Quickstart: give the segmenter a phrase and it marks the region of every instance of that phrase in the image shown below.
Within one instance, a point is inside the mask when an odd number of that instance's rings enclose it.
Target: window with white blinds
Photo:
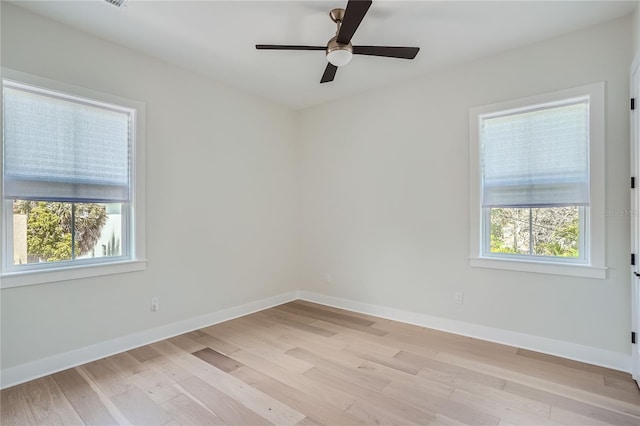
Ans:
[[[473,266],[599,278],[606,277],[604,258],[604,82],[470,109],[470,154],[471,162],[470,185],[470,262]]]
[[[1,204],[2,226],[0,252],[2,260],[0,274],[2,288],[141,270],[145,269],[144,248],[144,104],[119,97],[3,68],[2,93],[2,141]]]

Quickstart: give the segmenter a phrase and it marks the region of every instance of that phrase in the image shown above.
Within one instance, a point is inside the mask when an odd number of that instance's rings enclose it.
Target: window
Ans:
[[[604,215],[604,84],[600,83],[538,96],[476,108],[470,110],[471,178],[471,265],[475,266],[601,278],[605,277],[603,241]]]
[[[5,287],[144,269],[144,236],[142,224],[143,204],[143,122],[144,106],[138,103],[19,73],[3,70],[3,158],[2,181],[2,287]]]

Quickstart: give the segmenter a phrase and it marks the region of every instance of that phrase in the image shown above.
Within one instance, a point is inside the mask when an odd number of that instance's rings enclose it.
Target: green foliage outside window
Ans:
[[[524,254],[575,258],[579,256],[579,207],[557,207],[555,208],[491,208],[491,245],[490,249],[492,253]]]
[[[85,203],[86,204],[19,200],[14,202],[14,214],[23,214],[27,216],[27,255],[32,258],[36,258],[46,261],[56,261],[67,260],[90,253],[97,243],[107,219],[106,209],[104,205]],[[75,238],[75,242],[72,251],[72,242]],[[74,239],[71,232],[75,232]]]

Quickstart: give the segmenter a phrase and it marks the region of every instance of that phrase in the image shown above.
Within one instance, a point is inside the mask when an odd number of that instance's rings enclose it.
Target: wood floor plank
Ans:
[[[184,333],[185,336],[193,340],[196,340],[202,337],[206,336],[206,334],[204,331],[200,330],[196,330],[186,333]]]
[[[617,377],[609,376],[604,376],[604,385],[607,387],[611,387],[633,395],[640,395],[640,390],[639,385],[635,381],[631,381],[627,379],[622,379]]]
[[[455,350],[448,353],[464,356],[468,358],[482,363],[516,371],[526,371],[528,375],[547,381],[553,382],[569,386],[582,388],[598,394],[624,400],[631,403],[640,405],[640,394],[635,395],[625,392],[621,392],[618,396],[618,389],[605,387],[603,375],[587,371],[563,367],[555,363],[551,363],[544,361],[532,358],[509,354],[480,355],[476,354],[471,354]]]
[[[326,337],[332,337],[337,333],[309,324],[310,321],[303,321],[293,318],[293,315],[286,315],[290,313],[282,311],[275,310],[272,314],[265,317],[274,321],[276,325],[285,325],[308,333],[315,334]]]
[[[147,345],[141,347],[130,350],[127,352],[140,362],[144,362],[149,360],[160,356],[160,354],[158,353],[149,346]]]
[[[617,400],[591,392],[582,388],[559,383],[552,381],[541,379],[535,376],[531,376],[525,371],[519,371],[503,368],[489,364],[485,364],[469,358],[458,355],[444,354],[439,354],[438,358],[443,361],[466,368],[478,371],[482,371],[486,374],[493,375],[508,381],[522,384],[552,393],[560,394],[576,400],[601,407],[608,407],[608,409],[640,418],[640,406],[623,401]]]
[[[256,360],[256,358],[264,360],[268,360],[270,364],[277,365],[286,370],[293,372],[302,373],[313,367],[313,365],[305,361],[306,360],[296,358],[287,354],[288,351],[283,353],[274,350],[253,348],[239,350],[230,356],[243,363],[242,359],[250,358]]]
[[[478,410],[450,400],[450,398],[455,388],[425,379],[420,376],[416,377],[412,376],[407,380],[399,381],[395,381],[385,388],[383,392],[416,407],[432,411],[456,422],[460,422],[473,425],[497,425],[500,419],[496,417],[482,412]]]
[[[272,322],[276,324],[282,324],[290,320],[297,323],[301,323],[308,324],[314,321],[315,319],[310,317],[297,314],[279,309],[276,307],[261,311],[256,313],[256,318],[264,319]]]
[[[25,399],[34,416],[36,424],[57,425],[83,425],[84,423],[73,407],[69,402],[53,379],[49,376],[24,384]]]
[[[471,423],[466,423],[458,421],[440,413],[436,413],[431,421],[429,422],[429,426],[463,426]],[[479,425],[479,423],[472,423],[474,424]]]
[[[372,326],[375,322],[375,321],[362,318],[356,315],[349,313],[336,312],[335,310],[329,309],[321,305],[296,301],[281,305],[277,309],[284,309],[291,308],[302,312],[306,315],[315,317],[319,316],[333,318],[338,320],[360,325],[363,326]]]
[[[249,424],[256,425],[267,425],[272,424],[264,418],[258,415],[236,400],[228,395],[218,390],[207,383],[196,377],[191,377],[180,382],[179,384],[218,417],[226,424],[233,425]]]
[[[207,384],[213,386],[217,392],[224,393],[229,397],[238,401],[258,415],[276,424],[293,424],[306,416],[281,403],[269,395],[263,393],[228,374],[214,367],[208,363],[182,350],[169,342],[154,342],[154,348],[171,359],[176,363],[189,371]],[[182,385],[188,378],[178,382]]]
[[[421,388],[416,380],[412,383],[404,383],[392,382],[381,391],[386,395],[413,406],[425,412],[439,412],[446,403],[453,392],[453,389],[446,389],[444,392],[438,391],[433,392],[428,389]]]
[[[371,373],[365,369],[346,367],[332,361],[324,358],[312,352],[302,348],[295,348],[285,353],[287,354],[310,363],[313,367],[334,372],[350,378],[354,381],[364,386],[377,390],[381,390],[391,382],[389,378],[380,377]]]
[[[355,416],[360,418],[366,422],[368,418],[363,416],[359,410],[353,411],[349,410],[359,403],[359,406],[370,405],[382,408],[391,416],[404,419],[404,422],[423,424],[436,413],[425,410],[416,408],[402,401],[387,396],[381,392],[375,391],[359,385],[338,374],[331,374],[317,368],[313,368],[303,374],[310,378],[326,385],[333,386],[354,395],[358,395],[357,403],[352,404],[347,411]]]
[[[388,332],[372,327],[373,323],[369,321],[362,321],[357,318],[339,314],[319,313],[316,311],[311,311],[292,306],[283,305],[277,308],[289,312],[290,312],[308,316],[322,322],[333,324],[340,327],[349,329],[366,334],[370,334],[380,336],[386,335]]]
[[[516,424],[547,425],[552,425],[557,423],[549,420],[550,410],[550,406],[545,404],[536,403],[535,401],[525,402],[513,400],[508,398],[496,398],[495,394],[490,396],[473,393],[456,389],[450,398],[451,401],[457,402],[479,411]],[[504,392],[496,390],[495,392]]]
[[[134,388],[133,384],[126,380],[126,376],[122,374],[105,359],[101,359],[86,364],[77,368],[85,372],[100,388],[105,394],[109,397],[125,392]]]
[[[1,402],[0,420],[0,424],[5,425],[13,425],[17,426],[28,425],[34,425],[38,424],[35,419],[34,415],[29,407],[25,393],[25,384],[23,384],[2,390],[0,402]]]
[[[291,346],[284,344],[276,338],[272,337],[266,337],[262,334],[256,334],[255,329],[234,323],[234,324],[225,323],[216,325],[214,331],[209,327],[208,332],[213,336],[244,349],[255,348],[264,348],[277,349],[283,352],[293,348]]]
[[[422,367],[418,366],[413,363],[404,361],[404,360],[396,358],[397,353],[393,356],[382,356],[374,352],[368,351],[357,345],[350,345],[344,350],[353,353],[364,360],[379,364],[413,375],[418,374]]]
[[[298,348],[303,348],[325,359],[340,365],[352,368],[359,368],[364,362],[364,360],[353,354],[348,353],[342,350],[347,346],[346,344],[336,345],[325,345],[323,341],[318,341],[318,339],[308,338],[301,337],[297,335],[285,335],[281,337],[281,339],[295,346],[292,350]]]
[[[130,377],[131,382],[157,404],[161,404],[178,396],[180,392],[175,385],[175,381],[170,379],[165,375],[153,368],[150,368]]]
[[[372,425],[397,425],[412,424],[421,425],[428,424],[433,418],[436,413],[428,413],[419,411],[407,410],[408,412],[387,409],[388,407],[374,404],[365,400],[359,400],[352,404],[346,412],[363,420],[365,424]]]
[[[164,425],[174,418],[154,402],[138,388],[133,389],[112,397],[111,399],[129,421],[135,425]]]
[[[313,419],[309,417],[305,417],[304,419],[297,423],[296,422],[296,426],[320,426],[324,424]]]
[[[503,424],[503,421],[497,417],[486,413],[475,408],[449,399],[449,400],[440,407],[436,416],[436,417],[440,414],[450,419],[461,422],[468,425],[481,426],[493,426]]]
[[[54,374],[51,376],[85,424],[90,425],[110,425],[118,423],[106,407],[101,401],[97,394],[78,372],[74,369],[70,369]]]
[[[429,344],[423,344],[425,337],[410,339],[401,338],[397,333],[389,333],[381,338],[380,343],[397,349],[399,351],[406,351],[432,359],[443,349],[429,340]]]
[[[288,327],[287,325],[282,324],[277,327],[282,329],[283,333],[278,339],[291,345],[288,350],[294,347],[300,346],[298,340],[302,340],[312,346],[317,347],[321,350],[340,350],[348,346],[349,342],[339,340],[334,338],[334,336],[328,337],[317,335],[313,335],[295,328]],[[294,343],[290,343],[289,340],[294,340]]]
[[[205,348],[205,345],[192,338],[186,334],[182,334],[171,338],[167,340],[185,351],[189,353],[193,353],[194,352]]]
[[[588,364],[581,362],[533,351],[520,348],[518,348],[516,354],[519,356],[530,358],[547,362],[570,368],[589,372],[602,375],[606,377],[613,377],[630,382],[634,382],[629,374],[619,371],[603,367]]]
[[[355,401],[355,397],[351,396],[340,389],[325,386],[308,378],[303,374],[296,374],[291,370],[249,352],[243,351],[239,351],[233,354],[233,357],[240,360],[243,364],[272,378],[280,381],[299,390],[303,394],[309,394],[317,396],[327,403],[339,409],[344,410]]]
[[[640,426],[640,392],[630,374],[503,345],[303,301],[296,301],[190,332],[0,391],[0,423],[11,425],[87,424],[106,425],[235,425],[256,424],[301,425],[420,424],[439,425],[489,425]]]
[[[506,380],[481,372],[450,364],[436,360],[432,360],[428,359],[423,368],[418,375],[429,379],[435,381],[455,387],[459,387],[459,383],[465,383],[470,382],[492,387],[499,389],[503,389],[506,384]]]
[[[606,423],[591,417],[586,416],[578,414],[572,411],[553,406],[551,405],[550,420],[563,424],[571,425],[590,426],[603,426],[610,425],[613,423]]]
[[[603,408],[572,399],[564,396],[544,391],[518,383],[512,382],[507,382],[504,391],[522,396],[549,404],[556,407],[576,414],[581,416],[590,418],[607,423],[623,426],[628,426],[637,425],[640,420],[636,417]]]
[[[228,373],[242,366],[243,364],[227,356],[212,349],[207,347],[201,350],[194,352],[193,355],[201,359],[219,369],[223,371]]]
[[[152,369],[163,375],[167,378],[172,382],[176,382],[191,376],[192,374],[188,371],[175,363],[167,357],[160,354],[160,356],[146,361],[143,363],[150,369]]]
[[[367,353],[373,356],[377,356],[385,358],[394,356],[401,350],[396,347],[389,345],[378,336],[364,336],[359,333],[354,334],[349,330],[345,331],[344,331],[331,338],[334,340],[344,342],[346,345],[344,349],[350,352],[358,354],[363,353]],[[335,326],[328,324],[329,327],[333,328]]]
[[[307,418],[312,418],[314,422],[329,425],[354,425],[363,423],[360,420],[344,412],[322,398],[322,394],[331,392],[331,389],[321,392],[307,393],[250,368],[245,366],[231,373],[245,382],[258,389],[273,396],[282,402],[302,413],[306,414]]]
[[[88,383],[90,387],[96,394],[100,401],[114,418],[119,425],[126,426],[132,426],[132,424],[123,414],[117,407],[113,402],[91,378],[82,368],[76,366],[75,371]]]
[[[161,407],[173,417],[179,424],[186,425],[225,425],[225,422],[211,411],[196,402],[183,393],[179,393],[178,395],[162,404]]]
[[[204,333],[205,335],[195,340],[198,342],[218,352],[227,355],[241,349],[239,346],[237,346],[206,333]]]
[[[139,373],[147,368],[143,363],[138,360],[133,356],[127,352],[123,352],[106,358],[105,359],[110,365],[113,368],[120,374],[126,377]]]
[[[374,323],[378,322],[381,318],[360,312],[347,310],[342,308],[338,308],[333,306],[325,305],[309,301],[307,300],[299,299],[291,302],[297,306],[310,307],[316,308],[331,312],[347,315],[353,317],[359,318],[366,321]]]

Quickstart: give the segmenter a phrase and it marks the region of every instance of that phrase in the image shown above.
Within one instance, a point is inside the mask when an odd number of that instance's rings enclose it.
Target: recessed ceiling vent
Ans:
[[[104,0],[107,2],[117,7],[121,7],[125,4],[126,0]]]

